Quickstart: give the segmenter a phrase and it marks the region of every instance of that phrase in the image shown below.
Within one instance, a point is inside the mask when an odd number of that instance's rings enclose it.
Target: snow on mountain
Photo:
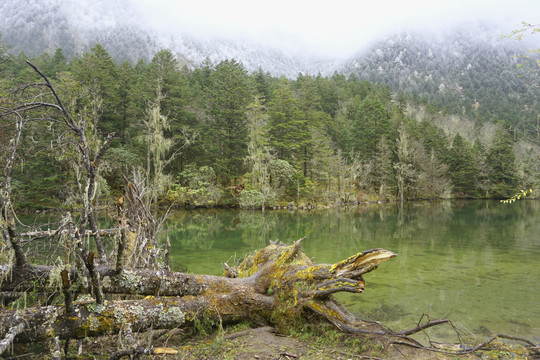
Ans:
[[[431,86],[424,86],[429,79],[438,87],[447,88],[456,85],[444,79],[444,67],[451,66],[445,70],[453,72],[466,71],[468,65],[474,66],[469,59],[472,48],[492,49],[493,53],[484,51],[483,56],[499,55],[509,57],[508,48],[514,51],[517,45],[512,41],[502,44],[498,38],[501,32],[479,24],[468,24],[461,29],[453,29],[435,34],[421,35],[409,33],[394,34],[374,44],[348,60],[342,60],[317,57],[257,43],[252,40],[208,37],[157,29],[146,22],[141,10],[130,0],[0,0],[0,31],[3,41],[12,46],[12,52],[16,54],[23,51],[31,58],[46,52],[52,53],[60,46],[69,58],[89,50],[96,43],[102,44],[117,62],[128,60],[134,63],[141,59],[149,61],[157,51],[167,48],[175,52],[182,63],[190,67],[196,67],[207,58],[216,63],[224,59],[233,58],[243,63],[248,71],[254,71],[260,68],[276,76],[283,75],[294,78],[300,73],[330,75],[336,72],[355,73],[358,77],[391,85],[395,90],[404,89],[425,92],[433,90]]]
[[[284,75],[295,78],[300,72],[304,73],[330,75],[340,66],[337,61],[306,56],[297,56],[280,49],[265,47],[252,41],[229,39],[201,38],[191,35],[159,31],[146,26],[136,8],[132,6],[128,0],[109,1],[105,0],[1,0],[0,5],[0,31],[3,41],[10,45],[14,53],[25,52],[27,56],[33,57],[45,52],[53,53],[58,47],[62,47],[66,56],[71,57],[89,50],[94,44],[99,43],[104,46],[113,58],[120,62],[126,60],[135,62],[141,59],[148,61],[160,49],[167,48],[172,50],[191,67],[197,66],[208,58],[215,64],[224,59],[233,58],[243,63],[248,71],[256,71],[259,67],[277,76]]]

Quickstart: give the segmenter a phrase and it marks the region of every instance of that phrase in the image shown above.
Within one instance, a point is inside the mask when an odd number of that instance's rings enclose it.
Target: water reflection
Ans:
[[[540,253],[540,201],[526,201],[508,205],[492,201],[453,201],[455,202],[370,205],[346,209],[319,211],[278,211],[262,212],[217,210],[181,212],[176,213],[169,223],[167,232],[173,247],[172,266],[186,265],[189,271],[221,275],[221,262],[233,261],[268,244],[269,240],[279,240],[288,243],[305,236],[304,249],[316,262],[331,263],[341,260],[359,251],[381,246],[397,253],[398,257],[382,265],[380,269],[366,276],[367,287],[363,295],[344,295],[339,298],[348,306],[363,317],[381,320],[391,327],[402,328],[415,324],[422,313],[428,313],[433,317],[446,317],[481,336],[486,330],[504,332],[540,340],[540,269],[537,264]],[[440,338],[449,335],[442,330],[438,330]]]

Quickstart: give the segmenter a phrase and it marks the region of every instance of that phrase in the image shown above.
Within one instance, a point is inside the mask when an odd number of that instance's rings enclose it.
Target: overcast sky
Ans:
[[[150,24],[168,30],[176,30],[206,37],[244,38],[287,49],[342,57],[350,55],[378,37],[392,31],[406,29],[418,29],[432,31],[450,26],[467,20],[496,21],[510,29],[518,27],[523,20],[535,24],[540,23],[540,0],[443,0],[325,0],[274,0],[268,1],[244,0],[134,0],[140,10]],[[534,37],[540,38],[540,34]]]

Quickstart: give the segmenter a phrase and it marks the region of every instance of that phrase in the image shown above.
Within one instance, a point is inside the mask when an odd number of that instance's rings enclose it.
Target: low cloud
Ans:
[[[382,0],[376,1],[338,0],[326,3],[301,0],[276,0],[272,2],[258,2],[250,0],[208,1],[135,0],[136,8],[148,25],[168,32],[208,38],[213,37],[243,39],[257,42],[289,51],[337,57],[349,56],[373,40],[388,33],[406,29],[433,32],[467,21],[480,21],[496,23],[505,31],[518,27],[521,21],[540,21],[532,18],[531,14],[540,14],[540,0],[525,0],[513,3],[499,0],[484,0],[474,1],[464,0],[444,1],[420,0],[398,1]]]

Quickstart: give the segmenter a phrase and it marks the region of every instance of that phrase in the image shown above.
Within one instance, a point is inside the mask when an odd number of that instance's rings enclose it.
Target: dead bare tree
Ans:
[[[0,195],[0,203],[2,214],[2,230],[4,239],[11,245],[15,259],[13,273],[28,265],[17,235],[14,211],[11,202],[11,176],[24,123],[30,119],[34,121],[47,121],[58,124],[66,129],[63,131],[69,135],[79,154],[79,173],[84,174],[81,207],[82,216],[78,226],[72,227],[74,243],[73,249],[78,250],[78,256],[85,265],[91,277],[94,291],[99,302],[104,300],[99,296],[100,281],[94,269],[96,265],[94,254],[85,250],[79,235],[88,227],[92,234],[98,254],[97,258],[99,262],[106,263],[107,259],[103,241],[97,227],[96,215],[94,207],[96,191],[96,181],[100,163],[115,134],[109,134],[102,145],[94,152],[90,147],[86,132],[86,122],[84,116],[79,115],[76,121],[66,108],[51,82],[35,65],[27,61],[28,65],[36,72],[43,81],[22,86],[14,90],[11,94],[24,94],[33,89],[46,89],[46,94],[39,93],[33,96],[30,101],[11,107],[1,107],[0,118],[6,119],[15,118],[16,130],[10,143],[11,148],[4,167],[4,178]],[[53,113],[48,115],[47,110]]]
[[[24,267],[28,263],[19,240],[15,219],[14,209],[11,200],[11,177],[22,132],[24,123],[24,119],[18,111],[11,111],[3,108],[1,109],[15,119],[12,124],[15,126],[15,134],[10,142],[11,148],[6,149],[7,159],[5,160],[3,181],[0,177],[0,203],[1,219],[2,235],[4,242],[10,244],[15,257],[15,265],[19,267]]]

